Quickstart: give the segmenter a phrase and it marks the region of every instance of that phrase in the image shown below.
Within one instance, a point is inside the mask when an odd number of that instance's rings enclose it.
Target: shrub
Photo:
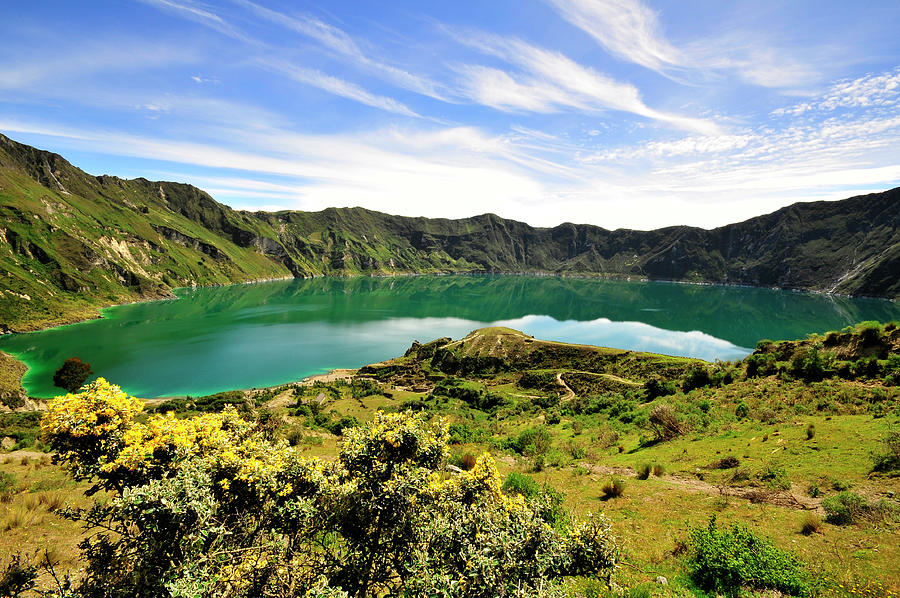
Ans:
[[[774,490],[790,490],[791,484],[786,472],[783,468],[775,466],[771,464],[767,464],[759,475],[759,479],[764,482],[770,488]]]
[[[791,359],[789,370],[790,374],[796,378],[806,381],[819,381],[826,377],[826,370],[828,366],[828,361],[825,356],[821,353],[817,347],[808,347],[796,351]]]
[[[18,487],[18,481],[14,474],[0,470],[0,500],[4,500],[8,497],[15,493]]]
[[[337,436],[342,436],[347,429],[356,427],[360,425],[359,420],[354,416],[342,416],[339,420],[329,423],[324,426],[333,434]]]
[[[611,478],[602,488],[603,496],[607,499],[620,497],[624,494],[625,488],[625,482],[619,478]]]
[[[602,516],[557,529],[545,524],[562,501],[542,494],[532,499],[504,494],[499,473],[490,455],[481,455],[470,472],[446,474],[447,430],[441,422],[427,422],[423,414],[377,412],[369,425],[345,429],[335,462],[306,457],[301,452],[271,438],[232,410],[185,419],[157,415],[138,422],[130,399],[109,384],[51,402],[42,425],[62,464],[74,473],[94,479],[111,494],[88,510],[68,510],[67,517],[87,524],[89,539],[80,544],[84,563],[74,594],[87,598],[106,596],[286,596],[503,596],[538,597],[557,590],[556,580],[571,575],[610,575],[617,559],[617,547]],[[88,426],[82,417],[96,406],[111,413],[102,426]]]
[[[648,479],[651,473],[651,464],[644,464],[639,466],[637,470],[636,477],[640,480],[644,480]]]
[[[763,352],[767,351],[772,348],[775,344],[773,340],[767,339],[762,339],[757,342],[755,348],[758,351]]]
[[[815,428],[814,424],[811,423],[807,425],[806,432],[806,436],[807,440],[812,440],[815,436]]]
[[[880,323],[876,321],[866,321],[858,324],[856,330],[860,337],[860,339],[864,345],[869,345],[876,344],[881,339],[882,327]]]
[[[830,481],[832,489],[839,492],[842,492],[850,489],[851,484],[845,480],[839,479],[841,478],[831,477]]]
[[[851,363],[850,367],[852,377],[857,378],[875,378],[879,376],[881,369],[876,358],[872,357],[861,357]]]
[[[522,431],[517,437],[507,439],[506,447],[520,454],[527,456],[537,456],[546,454],[552,443],[552,438],[548,430],[543,425]]]
[[[37,567],[29,562],[18,553],[9,557],[9,561],[5,563],[0,571],[0,597],[16,598],[26,591],[32,590],[35,586],[35,580],[37,576]]]
[[[750,411],[749,406],[745,402],[741,401],[737,405],[735,409],[735,414],[737,418],[743,419],[748,418]]]
[[[651,474],[658,477],[664,475],[664,467],[659,464],[643,464],[637,468],[636,475],[637,479],[644,480],[648,479]]]
[[[677,391],[675,383],[671,381],[664,381],[657,378],[651,378],[645,382],[643,387],[647,400],[650,401],[662,396],[673,395]]]
[[[53,377],[54,385],[69,392],[74,392],[81,387],[92,373],[91,366],[77,357],[72,357],[65,360],[61,367],[56,371]]]
[[[746,587],[759,590],[772,589],[789,595],[808,596],[811,592],[811,579],[803,563],[793,555],[775,546],[770,540],[758,537],[745,527],[735,523],[729,530],[718,530],[714,516],[707,527],[696,528],[691,533],[691,550],[689,565],[694,580],[704,590],[734,595]]]
[[[370,396],[382,394],[382,387],[376,382],[367,378],[354,378],[350,384],[351,396],[355,399],[360,399]]]
[[[836,495],[825,499],[822,504],[827,516],[826,520],[830,523],[837,525],[844,525],[857,523],[869,515],[872,509],[866,499],[859,495],[848,491],[843,491]]]
[[[708,386],[712,383],[709,370],[703,366],[692,366],[687,372],[684,377],[682,385],[682,389],[684,393],[690,392],[692,390],[703,387]]]
[[[666,404],[662,404],[654,407],[651,411],[648,420],[649,424],[653,430],[657,440],[669,440],[677,437],[683,434],[687,430],[687,426],[681,422],[671,405]]]
[[[745,361],[746,365],[746,376],[749,378],[766,376],[775,374],[777,370],[776,365],[776,356],[771,353],[754,353],[747,357]]]
[[[873,471],[884,473],[888,473],[900,471],[900,431],[893,430],[888,433],[884,440],[885,450],[883,453],[874,455],[874,462]]]
[[[503,490],[509,494],[515,493],[527,498],[531,498],[538,495],[542,488],[535,479],[528,475],[515,472],[510,472],[507,476],[502,486]]]
[[[740,460],[736,457],[730,455],[715,461],[708,466],[711,469],[729,469],[738,467],[740,464]]]
[[[822,533],[822,520],[814,513],[810,512],[806,512],[801,523],[801,533],[804,535],[811,535],[815,533]]]
[[[517,384],[520,388],[527,389],[552,390],[558,387],[555,373],[549,372],[543,372],[525,371],[520,377]]]
[[[463,444],[475,442],[483,435],[480,430],[473,429],[464,423],[454,423],[449,425],[448,430],[449,438],[448,442],[451,444]]]

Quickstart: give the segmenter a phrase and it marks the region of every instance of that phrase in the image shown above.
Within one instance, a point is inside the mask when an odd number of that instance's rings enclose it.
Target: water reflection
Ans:
[[[442,336],[460,337],[475,328],[500,323],[542,338],[713,359],[740,359],[761,338],[796,338],[870,319],[885,321],[900,318],[897,303],[760,289],[525,276],[423,276],[387,278],[362,277],[281,281],[262,284],[179,290],[179,300],[130,305],[107,309],[102,319],[25,335],[0,337],[0,349],[16,354],[31,367],[23,383],[33,396],[53,396],[52,374],[65,358],[76,355],[92,364],[94,371],[142,397],[209,393],[221,390],[278,384],[337,367],[355,367],[401,354],[414,339],[425,341]]]

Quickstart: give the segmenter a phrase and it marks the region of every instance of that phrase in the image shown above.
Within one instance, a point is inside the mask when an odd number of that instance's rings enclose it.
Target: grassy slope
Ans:
[[[821,502],[845,486],[874,502],[900,492],[900,476],[872,475],[872,454],[885,450],[881,439],[900,424],[900,387],[886,387],[880,378],[839,379],[805,382],[783,374],[746,378],[744,364],[714,365],[695,360],[538,340],[506,328],[481,329],[456,342],[448,339],[413,346],[405,356],[361,369],[362,376],[380,387],[366,396],[344,383],[286,386],[275,390],[235,393],[155,407],[162,410],[176,408],[186,414],[246,399],[251,406],[265,404],[285,420],[280,433],[312,455],[334,456],[339,438],[326,429],[344,416],[367,422],[377,409],[425,409],[472,433],[463,443],[450,446],[455,459],[486,450],[495,453],[504,473],[519,471],[565,492],[567,506],[580,512],[603,510],[624,546],[624,564],[614,580],[621,585],[650,587],[653,595],[696,596],[680,549],[690,530],[716,515],[722,523],[740,521],[803,558],[821,581],[825,596],[879,596],[900,590],[900,561],[894,558],[900,538],[900,520],[886,516],[856,525],[823,524],[821,533],[801,535],[801,521],[810,511],[824,518]],[[65,482],[58,469],[31,461],[22,466],[18,457],[1,466],[18,477],[21,489],[0,506],[0,550],[55,546],[64,566],[73,566],[77,530],[46,512],[38,497],[49,492],[64,492],[62,500],[78,503],[81,486]],[[874,354],[872,348],[880,344],[883,357],[898,353],[891,330],[866,343],[860,330],[764,346],[760,354],[774,349],[787,358],[816,344],[846,360]],[[690,367],[699,366],[733,372],[734,381],[646,401],[641,384],[652,377],[682,384]],[[655,443],[645,417],[659,404],[670,404],[688,429],[671,440]],[[448,377],[466,388],[502,396],[504,404],[487,411],[431,390]],[[518,454],[507,441],[536,426],[547,431],[550,443],[537,453]],[[626,481],[624,496],[604,501],[602,487],[614,476]],[[665,474],[641,480],[635,474],[645,464],[662,464]],[[726,470],[709,467],[723,457],[736,457],[740,466]],[[556,381],[557,373],[579,391],[572,398]],[[536,374],[537,383],[521,384],[525,372]],[[749,406],[746,417],[734,414],[741,402]],[[666,587],[653,583],[659,574],[670,580]],[[577,582],[573,590],[589,588],[589,581]]]
[[[575,413],[565,407],[535,407],[541,400],[564,395],[562,388],[522,388],[517,382],[524,364],[536,365],[535,373],[563,373],[584,367],[632,384],[655,376],[676,379],[698,361],[539,341],[507,329],[483,329],[450,344],[445,340],[412,348],[406,356],[362,369],[361,373],[381,380],[390,397],[380,395],[353,400],[346,387],[338,388],[341,398],[326,403],[332,421],[347,414],[366,422],[376,409],[423,408],[476,432],[477,440],[452,447],[456,456],[488,450],[497,453],[505,472],[520,471],[567,493],[566,504],[579,512],[603,510],[624,544],[626,564],[616,577],[620,585],[650,587],[655,595],[687,596],[697,592],[685,573],[684,557],[679,551],[691,528],[705,524],[713,514],[722,522],[740,521],[806,560],[821,582],[825,596],[879,596],[900,589],[900,561],[893,557],[900,538],[900,519],[886,517],[847,527],[822,523],[822,532],[804,536],[799,529],[809,511],[825,519],[821,501],[845,486],[874,502],[900,492],[900,477],[872,476],[872,454],[885,450],[881,440],[900,423],[900,390],[876,379],[854,380],[829,379],[811,383],[772,376],[736,380],[723,386],[706,387],[645,403],[638,397],[628,409],[647,414],[659,403],[671,404],[691,429],[670,441],[654,442],[647,426],[616,415],[616,406],[593,413]],[[504,395],[507,405],[486,413],[454,399],[409,390],[417,384],[434,384],[448,366],[457,376],[464,360],[480,358],[481,370],[467,372],[463,385]],[[540,457],[514,453],[504,441],[541,425],[550,433],[551,445]],[[314,454],[333,455],[336,439],[301,417],[288,417],[305,435],[298,441]],[[604,500],[601,487],[614,476],[625,480],[627,490],[621,498]],[[586,389],[587,396],[606,397],[609,405],[621,400],[622,385],[618,390]],[[666,473],[640,481],[635,474],[645,464],[662,464]],[[851,347],[860,348],[859,337],[848,332],[837,352],[847,359]],[[716,469],[709,466],[726,455],[736,457],[740,464],[734,469]],[[749,405],[748,417],[735,416],[735,408],[741,401]],[[300,400],[307,403],[323,390],[309,389]],[[484,357],[492,357],[517,366],[507,369]],[[653,583],[658,574],[671,582],[664,588]],[[799,350],[813,341],[783,344]],[[441,351],[451,352],[457,360],[449,362]],[[585,397],[570,400],[570,407]]]
[[[141,181],[124,181],[108,177],[91,178],[62,160],[53,174],[61,188],[51,189],[15,168],[0,168],[0,216],[4,223],[0,245],[0,271],[4,275],[0,297],[0,325],[11,330],[32,329],[95,316],[97,307],[122,302],[169,297],[171,287],[195,284],[217,284],[290,275],[287,269],[254,251],[240,247],[211,233],[198,223],[169,208],[160,195],[152,196]],[[0,164],[11,160],[0,152]],[[165,231],[178,231],[177,236]]]

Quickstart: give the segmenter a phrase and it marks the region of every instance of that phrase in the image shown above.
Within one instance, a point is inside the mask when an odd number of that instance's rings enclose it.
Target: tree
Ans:
[[[602,515],[580,522],[559,515],[545,493],[532,498],[503,493],[501,478],[489,454],[480,456],[471,471],[453,473],[447,467],[447,426],[440,421],[429,421],[423,413],[376,413],[373,422],[345,430],[336,461],[308,457],[281,441],[272,441],[252,422],[241,418],[234,409],[179,420],[170,415],[154,415],[136,422],[142,404],[100,378],[78,393],[52,400],[42,421],[45,440],[57,451],[58,460],[77,477],[91,477],[111,495],[88,510],[69,510],[66,516],[84,523],[93,533],[81,544],[84,571],[73,597],[172,598],[185,596],[361,598],[380,596],[432,596],[444,598],[549,598],[559,596],[558,579],[572,575],[611,575],[618,556],[616,544]]]
[[[71,393],[77,391],[84,383],[93,372],[89,363],[83,362],[79,357],[72,357],[65,360],[63,364],[55,373],[53,379],[55,386],[62,388]]]

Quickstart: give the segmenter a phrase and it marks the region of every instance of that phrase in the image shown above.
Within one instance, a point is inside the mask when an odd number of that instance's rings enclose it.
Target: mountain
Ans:
[[[94,316],[98,307],[123,302],[171,297],[172,287],[230,283],[291,276],[456,272],[520,272],[607,276],[769,286],[900,299],[900,232],[900,188],[841,201],[801,203],[741,223],[710,230],[681,226],[650,231],[608,230],[592,225],[563,224],[552,228],[537,228],[490,214],[456,220],[394,216],[359,208],[331,208],[318,212],[283,211],[278,213],[237,211],[219,203],[201,189],[185,184],[89,175],[55,154],[0,137],[0,331],[26,330]]]

